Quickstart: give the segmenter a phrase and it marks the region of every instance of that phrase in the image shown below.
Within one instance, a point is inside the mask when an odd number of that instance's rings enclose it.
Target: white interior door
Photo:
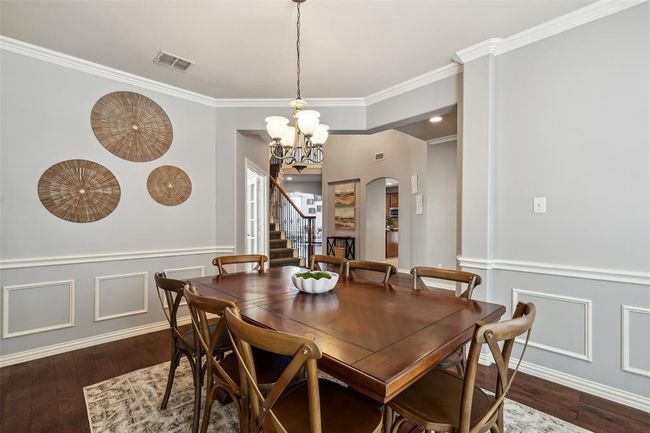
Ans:
[[[267,196],[268,192],[266,175],[251,163],[247,160],[246,165],[246,192],[245,203],[246,207],[245,224],[245,242],[247,254],[267,254],[267,242],[266,230],[268,226],[267,215]]]

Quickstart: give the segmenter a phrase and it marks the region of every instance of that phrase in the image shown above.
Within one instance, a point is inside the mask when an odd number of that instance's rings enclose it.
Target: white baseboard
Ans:
[[[638,409],[650,413],[650,398],[606,385],[535,364],[524,361],[522,361],[519,370],[524,373],[537,377],[609,400],[618,403]],[[481,353],[479,360],[480,364],[489,366],[493,363],[493,359],[490,353]],[[515,368],[518,361],[517,359],[510,359],[509,368]]]
[[[149,333],[170,328],[167,320],[153,323],[84,338],[20,352],[0,356],[0,368],[53,355],[59,354],[92,346]],[[183,325],[191,322],[190,316],[178,317],[178,324]]]

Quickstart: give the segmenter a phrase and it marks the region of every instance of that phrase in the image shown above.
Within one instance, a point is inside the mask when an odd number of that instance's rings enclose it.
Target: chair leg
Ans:
[[[384,426],[383,431],[385,433],[391,433],[393,421],[393,410],[390,406],[386,405],[384,407],[384,417],[383,422]]]
[[[456,368],[457,372],[460,377],[464,377],[465,373],[463,364],[462,363],[458,363],[457,365],[456,363]]]
[[[160,408],[162,410],[166,409],[171,392],[175,375],[175,372],[180,360],[181,353],[177,350],[174,344],[172,342],[172,356],[170,361],[170,365],[167,384],[163,398]]]
[[[210,416],[211,408],[214,400],[214,396],[213,381],[211,375],[207,378],[206,391],[206,400],[205,400],[203,417],[201,425],[200,433],[206,433],[208,428]]]
[[[192,369],[194,386],[195,390],[194,409],[193,415],[192,430],[193,433],[198,433],[199,429],[199,422],[201,402],[202,374],[201,359],[199,358],[195,360],[190,357],[188,357],[190,364]]]

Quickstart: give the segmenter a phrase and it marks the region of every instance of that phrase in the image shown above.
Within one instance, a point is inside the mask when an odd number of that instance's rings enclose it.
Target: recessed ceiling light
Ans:
[[[294,178],[290,177],[285,178],[289,181],[294,180],[292,179]]]
[[[429,119],[430,122],[435,123],[442,121],[444,119],[440,116],[434,116]]]

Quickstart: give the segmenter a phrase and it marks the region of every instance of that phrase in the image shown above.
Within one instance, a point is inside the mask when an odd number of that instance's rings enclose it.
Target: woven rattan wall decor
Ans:
[[[172,125],[166,113],[160,106],[150,99],[137,93],[125,91],[118,91],[106,95],[99,99],[94,106],[91,113],[91,126],[96,137],[105,148],[115,155],[126,160],[137,162],[143,162],[155,160],[167,152],[171,145],[173,137]]]
[[[187,200],[191,194],[192,190],[192,185],[189,176],[182,170],[174,166],[166,165],[154,169],[150,174],[147,180],[147,188],[152,198],[157,202],[166,206],[175,206],[180,204]]]
[[[120,185],[115,177],[108,169],[101,165],[91,161],[76,159],[57,163],[46,170],[41,177],[38,183],[38,193],[40,200],[46,209],[56,216],[67,221],[82,223],[97,221],[109,215],[118,205],[121,195]]]

